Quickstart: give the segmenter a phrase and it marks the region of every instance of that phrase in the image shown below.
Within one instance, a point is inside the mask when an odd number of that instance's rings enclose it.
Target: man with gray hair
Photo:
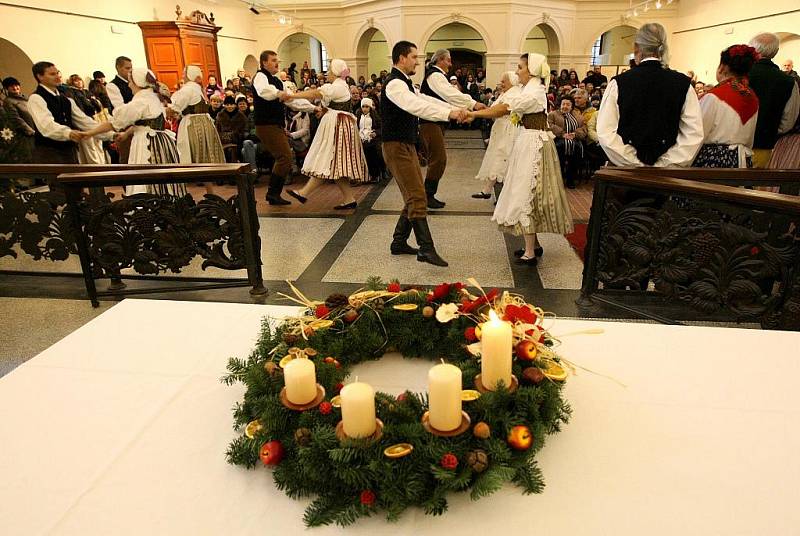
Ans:
[[[618,166],[690,166],[703,143],[703,121],[698,99],[688,77],[666,67],[669,59],[665,28],[657,23],[646,23],[638,30],[634,42],[635,67],[615,77],[609,82],[603,97],[597,119],[597,133],[600,144],[611,161]]]
[[[779,49],[779,39],[774,33],[761,33],[751,39],[750,45],[758,51],[761,57],[752,67],[749,74],[750,87],[754,90],[759,100],[759,108],[753,147],[753,165],[757,168],[766,168],[779,135],[789,131],[794,125],[800,110],[800,95],[798,95],[798,87],[793,78],[780,70],[779,66],[772,61]]]
[[[452,67],[450,52],[446,49],[439,49],[434,54],[425,70],[423,82],[420,89],[421,93],[429,97],[437,99],[458,108],[465,108],[469,110],[480,110],[487,106],[477,102],[469,95],[461,92],[448,82],[446,75]],[[419,131],[421,140],[428,164],[425,180],[425,187],[428,208],[435,209],[443,208],[445,203],[435,198],[440,180],[445,170],[447,162],[447,156],[444,144],[444,132],[448,124],[433,122],[421,118]]]

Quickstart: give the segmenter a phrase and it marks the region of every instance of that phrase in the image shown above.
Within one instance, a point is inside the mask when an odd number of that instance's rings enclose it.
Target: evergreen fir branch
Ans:
[[[506,481],[511,481],[515,474],[515,470],[511,467],[499,465],[491,466],[476,478],[473,484],[470,495],[471,499],[474,500],[490,495],[501,488]]]
[[[528,458],[525,464],[517,468],[512,481],[523,489],[523,494],[528,494],[541,493],[545,486],[541,471],[532,458]]]
[[[243,465],[249,469],[254,468],[259,460],[260,443],[245,436],[240,436],[231,443],[226,453],[227,462],[234,465]]]
[[[366,282],[366,286],[367,290],[376,291],[381,290],[385,290],[386,285],[379,276],[370,276]]]

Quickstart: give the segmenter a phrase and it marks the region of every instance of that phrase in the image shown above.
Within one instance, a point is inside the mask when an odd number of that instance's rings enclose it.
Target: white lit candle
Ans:
[[[372,436],[375,431],[376,425],[375,400],[374,389],[368,384],[361,382],[354,382],[343,387],[340,392],[343,429],[346,436],[353,438],[362,438]]]
[[[460,426],[462,418],[462,402],[461,398],[462,384],[462,371],[454,365],[442,363],[429,369],[428,379],[429,409],[429,420],[430,426],[437,430],[444,431],[452,431]]]
[[[498,317],[494,311],[490,309],[490,320],[482,325],[481,356],[481,382],[485,388],[492,391],[496,390],[498,382],[503,381],[506,387],[511,386],[512,356],[512,326]]]
[[[302,405],[310,403],[317,396],[317,389],[314,363],[310,359],[304,358],[298,358],[290,361],[284,368],[284,377],[287,399],[292,403],[298,405]]]

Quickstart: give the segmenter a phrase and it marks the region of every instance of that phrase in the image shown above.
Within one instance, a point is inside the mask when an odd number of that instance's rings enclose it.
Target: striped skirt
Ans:
[[[132,141],[128,164],[175,164],[180,162],[174,134],[170,131],[154,130],[144,126],[136,126]],[[181,197],[187,194],[185,184],[175,184],[164,183],[149,185],[138,185],[126,187],[126,196],[141,193],[148,193],[160,195],[172,195]]]
[[[322,118],[304,162],[302,173],[311,177],[334,180],[347,179],[353,183],[363,183],[369,181],[369,173],[366,159],[355,118],[352,114],[330,110]]]

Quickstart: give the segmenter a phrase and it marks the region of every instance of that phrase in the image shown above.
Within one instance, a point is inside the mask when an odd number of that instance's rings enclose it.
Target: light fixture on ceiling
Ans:
[[[663,4],[662,4],[661,0],[657,0],[655,4],[655,8],[658,9],[660,9],[661,8]]]

